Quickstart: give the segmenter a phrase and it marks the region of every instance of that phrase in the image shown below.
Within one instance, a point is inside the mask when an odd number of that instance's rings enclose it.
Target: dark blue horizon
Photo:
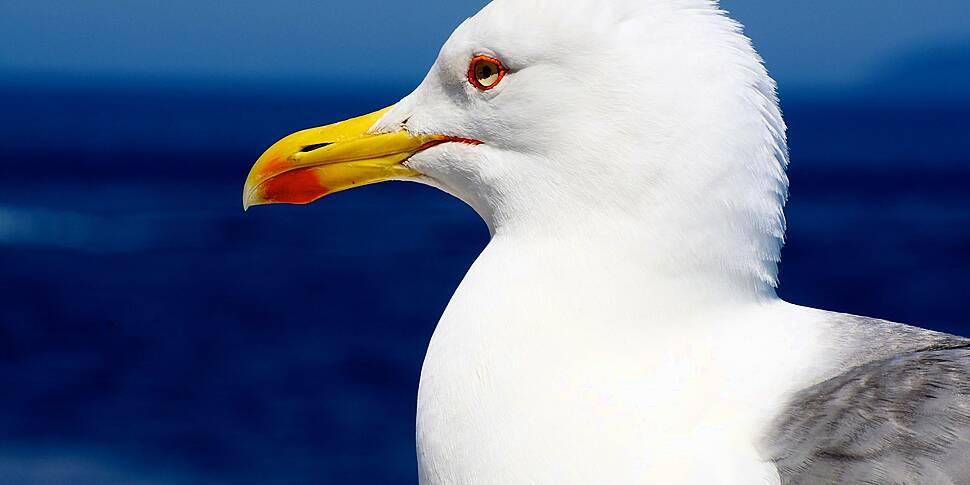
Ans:
[[[438,49],[456,26],[483,6],[486,0],[427,1],[419,9],[408,3],[389,2],[334,5],[310,0],[238,1],[231,5],[210,1],[173,0],[162,4],[116,0],[11,0],[0,5],[0,72],[11,74],[22,72],[71,73],[85,75],[223,77],[269,77],[286,79],[385,78],[389,75],[411,85],[417,82],[437,55]],[[959,0],[929,0],[922,2],[898,2],[890,8],[876,0],[823,0],[794,4],[763,0],[722,0],[723,7],[746,26],[746,30],[779,82],[793,87],[822,86],[832,90],[866,81],[901,57],[920,55],[939,46],[970,46],[970,4]]]

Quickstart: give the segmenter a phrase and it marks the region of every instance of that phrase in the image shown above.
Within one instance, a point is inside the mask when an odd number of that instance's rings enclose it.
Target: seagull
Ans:
[[[346,189],[389,180],[420,182],[444,190],[477,210],[492,237],[455,292],[432,337],[423,366],[418,394],[416,433],[419,482],[423,485],[702,484],[970,484],[970,340],[901,324],[799,306],[777,298],[778,265],[785,232],[788,150],[775,84],[740,26],[714,0],[495,0],[457,27],[419,87],[397,104],[369,115],[292,134],[272,146],[255,164],[244,186],[244,207],[276,203],[305,204]]]

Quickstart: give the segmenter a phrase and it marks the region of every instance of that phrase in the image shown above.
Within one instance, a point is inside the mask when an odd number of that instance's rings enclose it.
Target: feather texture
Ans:
[[[970,484],[970,340],[923,331],[909,337],[907,345],[925,345],[915,350],[907,350],[854,367],[842,374],[798,392],[773,426],[764,452],[777,466],[783,485],[866,485],[883,484],[916,485],[936,484],[947,485]]]

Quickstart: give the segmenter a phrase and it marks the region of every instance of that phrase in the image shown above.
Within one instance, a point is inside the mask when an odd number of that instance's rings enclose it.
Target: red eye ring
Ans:
[[[468,72],[468,80],[471,85],[482,91],[487,91],[496,88],[508,72],[506,66],[499,60],[487,55],[476,55],[471,61]]]

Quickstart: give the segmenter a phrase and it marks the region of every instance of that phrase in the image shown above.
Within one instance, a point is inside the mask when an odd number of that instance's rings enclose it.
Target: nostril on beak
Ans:
[[[333,143],[318,143],[320,144],[315,144],[307,146],[300,150],[300,153],[306,153],[322,148],[326,147],[332,144]]]

